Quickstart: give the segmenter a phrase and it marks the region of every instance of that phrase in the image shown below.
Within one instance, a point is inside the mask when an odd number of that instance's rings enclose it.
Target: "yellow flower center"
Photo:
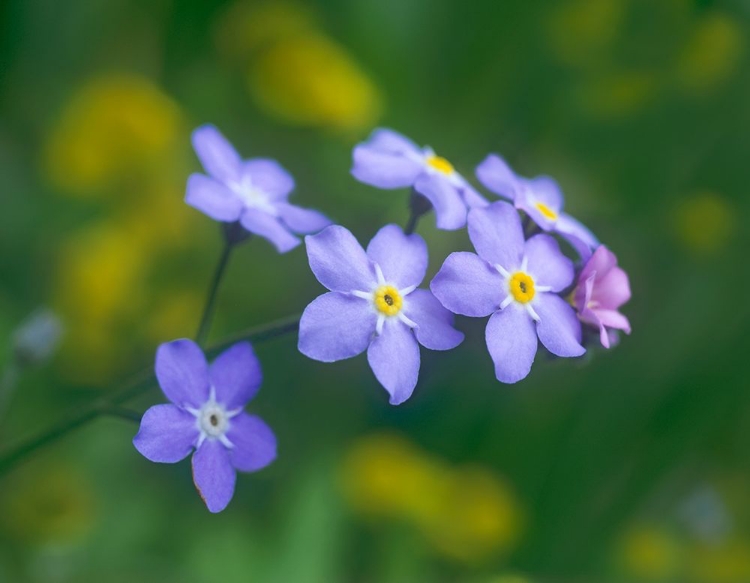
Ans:
[[[399,313],[403,305],[403,299],[398,290],[392,286],[388,285],[382,285],[374,291],[374,300],[377,310],[384,315],[389,316],[394,316]]]
[[[454,172],[454,168],[452,164],[446,159],[442,157],[435,155],[431,155],[427,160],[427,164],[436,170],[444,174],[449,175]]]
[[[535,206],[543,216],[552,221],[557,220],[558,214],[543,203],[537,202]]]
[[[535,286],[533,278],[525,273],[520,271],[511,275],[509,282],[510,292],[515,300],[520,303],[525,304],[531,301],[535,295]]]

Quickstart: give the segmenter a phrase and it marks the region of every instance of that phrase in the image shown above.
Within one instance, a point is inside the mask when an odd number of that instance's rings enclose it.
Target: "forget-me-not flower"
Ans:
[[[161,390],[172,403],[153,406],[143,416],[139,430],[133,441],[137,450],[151,462],[174,463],[182,460],[194,450],[192,461],[193,478],[196,488],[211,512],[219,512],[227,506],[233,496],[237,471],[254,472],[270,464],[276,457],[276,439],[271,429],[258,417],[244,412],[244,406],[257,394],[262,378],[260,364],[249,342],[235,344],[221,354],[209,365],[200,347],[191,340],[184,339],[162,344],[157,351],[155,371]]]
[[[564,199],[561,189],[555,180],[547,176],[539,176],[529,179],[515,174],[502,157],[491,153],[476,169],[477,178],[489,190],[512,201],[516,208],[523,211],[544,231],[558,233],[572,245],[584,260],[588,259],[599,243],[591,231],[576,219],[563,212]]]
[[[599,329],[601,344],[606,348],[610,347],[609,329],[621,330],[628,334],[631,330],[628,318],[617,310],[630,299],[631,293],[629,279],[627,273],[617,265],[617,257],[604,246],[599,246],[581,271],[573,297],[574,303],[582,322]]]
[[[334,225],[313,236],[305,237],[310,266],[318,281],[331,291],[320,296],[307,306],[300,321],[299,350],[308,357],[325,362],[332,362],[356,356],[367,350],[368,361],[376,377],[390,395],[390,404],[401,404],[410,397],[417,382],[420,365],[419,344],[431,350],[446,350],[454,348],[463,340],[463,334],[452,327],[453,315],[441,305],[429,290],[418,288],[425,275],[428,263],[428,253],[425,241],[417,234],[405,235],[397,225],[386,225],[376,234],[365,251],[351,233],[343,227]]]
[[[433,293],[443,305],[454,313],[474,317],[491,316],[486,327],[486,344],[495,365],[496,377],[502,382],[513,383],[525,378],[529,373],[537,351],[537,337],[550,352],[561,357],[581,356],[586,350],[581,346],[581,326],[572,308],[557,294],[573,283],[574,271],[572,262],[562,254],[556,240],[542,233],[525,241],[519,215],[512,206],[502,201],[481,209],[473,209],[468,216],[468,233],[477,253],[455,252],[448,257],[431,283]]]
[[[185,202],[216,220],[230,223],[239,221],[246,230],[269,240],[281,254],[299,245],[301,241],[294,233],[307,234],[316,232],[330,224],[330,220],[318,211],[298,207],[288,203],[288,198],[295,185],[293,177],[275,160],[264,158],[242,159],[225,137],[213,125],[205,125],[196,129],[192,135],[194,149],[208,175],[196,173],[189,176]]]
[[[429,147],[421,148],[403,135],[388,129],[376,129],[367,141],[356,146],[353,152],[353,160],[352,175],[359,181],[379,188],[390,189],[413,187],[415,191],[429,200],[435,210],[437,228],[451,230],[462,228],[466,223],[467,208],[487,206],[487,202],[454,168],[448,160],[438,155]]]

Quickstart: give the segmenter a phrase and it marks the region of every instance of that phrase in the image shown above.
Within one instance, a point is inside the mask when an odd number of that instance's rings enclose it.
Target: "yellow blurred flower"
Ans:
[[[342,469],[342,482],[345,495],[354,509],[367,516],[395,519],[409,523],[421,531],[434,549],[446,557],[469,563],[506,553],[519,539],[522,522],[522,513],[518,502],[506,483],[486,469],[478,467],[451,467],[445,462],[428,455],[401,437],[391,434],[380,434],[365,438],[353,446],[345,460]]]
[[[168,339],[192,336],[196,331],[204,300],[203,295],[194,290],[169,290],[159,297],[150,311],[151,316],[144,322],[146,338],[154,344],[160,343]]]
[[[580,103],[587,113],[593,117],[603,119],[623,117],[631,114],[641,109],[655,98],[660,88],[657,77],[651,73],[639,71],[631,71],[593,76],[584,83],[580,92]]]
[[[742,56],[744,41],[741,25],[730,16],[719,12],[714,12],[701,18],[692,32],[679,57],[675,73],[678,84],[688,91],[696,93],[702,93],[720,87],[736,70]]]
[[[690,579],[698,583],[745,583],[750,581],[750,541],[743,539],[731,539],[718,544],[711,545],[705,544],[697,546],[691,549],[688,560]]]
[[[93,79],[75,92],[63,110],[46,143],[44,153],[44,166],[50,179],[57,188],[74,195],[91,195],[120,181],[130,180],[136,172],[158,171],[184,137],[184,126],[181,112],[176,104],[147,79],[135,75],[121,74],[107,74]]]
[[[344,48],[321,34],[312,33],[281,40],[266,50],[250,65],[249,88],[258,105],[270,114],[291,124],[352,131],[373,127],[381,112],[381,99],[377,89]]]
[[[708,256],[714,254],[724,248],[734,234],[736,227],[736,213],[729,201],[717,193],[709,192],[703,192],[691,196],[680,202],[678,207],[672,212],[672,223],[675,234],[679,241],[691,252],[699,256],[703,255]]]
[[[86,477],[74,468],[66,465],[44,466],[37,464],[30,468],[26,468],[12,478],[0,499],[0,528],[14,539],[37,545],[75,543],[87,534],[94,524],[96,515],[93,491]]]
[[[642,524],[634,527],[627,531],[618,544],[617,554],[618,564],[628,576],[639,581],[672,581],[680,573],[683,559],[682,548],[678,539],[662,528],[652,525]]]
[[[627,4],[626,0],[573,0],[559,3],[549,14],[547,25],[548,40],[555,57],[566,64],[573,66],[585,66],[600,61],[616,38],[623,23]]]
[[[262,3],[240,1],[231,5],[217,21],[215,29],[216,43],[221,53],[230,58],[245,61],[257,50],[282,39],[308,33],[317,30],[317,22],[310,8],[297,2],[289,2],[282,0],[275,0]]]
[[[371,128],[376,122],[382,110],[382,98],[376,86],[346,49],[328,36],[321,30],[313,13],[308,7],[295,2],[264,2],[259,4],[241,1],[231,6],[217,22],[215,38],[219,49],[223,54],[240,63],[247,76],[248,88],[257,105],[269,115],[292,125],[330,129],[336,131],[355,132]]]

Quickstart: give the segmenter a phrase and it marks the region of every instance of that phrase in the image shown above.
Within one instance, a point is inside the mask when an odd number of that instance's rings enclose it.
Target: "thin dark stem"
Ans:
[[[412,212],[405,227],[404,232],[407,235],[411,235],[415,230],[419,220],[420,216]]]
[[[4,449],[0,454],[0,475],[4,474],[30,454],[42,447],[55,441],[69,433],[104,414],[111,414],[113,409],[142,394],[155,385],[156,381],[152,367],[148,367],[127,381],[109,395],[95,401],[64,418],[50,428],[14,446]],[[263,342],[297,330],[300,317],[295,316],[282,319],[260,326],[251,328],[217,343],[205,351],[209,357],[219,353],[228,346],[239,341]]]
[[[215,307],[217,292],[225,271],[230,257],[233,246],[232,242],[226,238],[224,245],[217,267],[212,280],[196,337],[196,343],[202,345],[205,341],[210,329],[210,326]]]
[[[106,408],[101,408],[101,415],[116,417],[140,424],[143,415],[126,407],[116,406],[111,406]]]

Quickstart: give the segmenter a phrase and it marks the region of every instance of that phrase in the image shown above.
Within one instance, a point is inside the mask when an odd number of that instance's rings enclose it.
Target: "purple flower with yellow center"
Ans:
[[[376,129],[367,141],[354,148],[352,174],[359,181],[382,189],[393,189],[410,187],[429,200],[435,210],[437,228],[451,230],[462,228],[466,222],[467,208],[487,206],[487,202],[454,168],[448,160],[438,155],[429,147],[421,148],[403,135],[388,129]]]
[[[233,496],[237,471],[250,472],[257,471],[271,463],[276,458],[276,439],[271,429],[258,417],[244,412],[244,406],[257,394],[262,378],[260,364],[249,342],[235,344],[217,357],[209,366],[201,349],[192,340],[182,339],[160,345],[157,351],[155,371],[161,389],[172,404],[153,405],[143,416],[139,430],[133,441],[135,448],[150,461],[161,463],[174,463],[182,460],[194,450],[192,461],[193,478],[196,488],[211,512],[219,512],[227,506]]]
[[[452,327],[453,315],[438,302],[429,290],[417,288],[424,278],[428,263],[427,245],[418,234],[405,235],[397,225],[386,225],[376,234],[365,251],[351,233],[342,226],[330,226],[317,235],[305,237],[310,266],[318,281],[331,291],[320,296],[307,306],[300,321],[299,350],[308,357],[323,362],[332,362],[356,356],[367,350],[368,362],[376,377],[390,395],[390,404],[399,405],[410,397],[417,382],[420,365],[419,344],[431,350],[447,350],[456,347],[463,339],[463,334]]]
[[[489,190],[512,201],[516,208],[523,211],[545,232],[556,232],[568,241],[576,250],[584,260],[591,256],[592,251],[600,244],[591,231],[576,219],[563,212],[564,199],[561,189],[555,180],[547,176],[540,176],[529,179],[515,174],[506,162],[499,155],[491,154],[476,169],[477,178]]]
[[[299,245],[301,241],[294,233],[301,234],[315,233],[330,224],[330,220],[317,211],[298,207],[288,203],[288,198],[295,185],[293,177],[275,160],[264,158],[242,160],[234,148],[214,126],[205,125],[196,129],[192,135],[193,147],[207,174],[194,173],[189,177],[185,202],[216,220],[229,223],[238,222],[249,232],[269,240],[281,254]]]
[[[473,209],[468,216],[468,233],[477,253],[455,252],[448,257],[430,285],[436,298],[452,312],[472,317],[491,316],[486,327],[486,343],[495,366],[496,377],[502,382],[513,383],[525,378],[529,373],[537,351],[537,337],[550,352],[561,357],[581,356],[586,350],[581,346],[581,326],[572,308],[557,294],[569,286],[574,278],[573,263],[562,254],[556,240],[542,233],[525,241],[518,212],[508,203],[498,202],[483,209]]]
[[[609,329],[621,330],[630,335],[631,328],[628,319],[617,310],[630,299],[631,293],[628,275],[622,268],[618,267],[616,256],[604,246],[600,246],[595,251],[580,273],[573,297],[574,303],[580,318],[583,322],[599,329],[601,343],[606,348],[610,347]]]

